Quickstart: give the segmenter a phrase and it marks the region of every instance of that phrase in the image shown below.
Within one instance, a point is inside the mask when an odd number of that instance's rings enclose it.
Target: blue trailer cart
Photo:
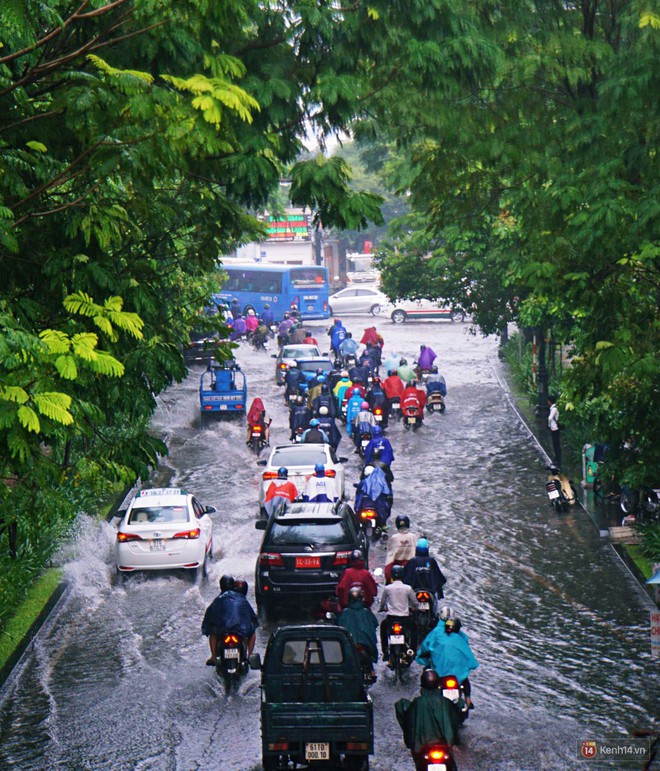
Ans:
[[[247,387],[245,376],[236,362],[226,362],[222,363],[212,363],[200,378],[200,405],[202,424],[206,423],[210,416],[229,415],[237,415],[242,418],[246,415]]]

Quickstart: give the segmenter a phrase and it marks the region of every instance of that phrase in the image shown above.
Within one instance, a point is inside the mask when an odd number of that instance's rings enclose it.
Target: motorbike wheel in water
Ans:
[[[216,672],[223,681],[228,695],[232,689],[248,671],[246,641],[235,634],[231,633],[226,633],[220,642],[218,654],[216,661]]]

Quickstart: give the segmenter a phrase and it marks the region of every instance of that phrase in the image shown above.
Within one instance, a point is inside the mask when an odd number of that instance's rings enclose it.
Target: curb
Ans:
[[[35,638],[42,627],[65,593],[69,588],[68,582],[62,580],[59,584],[30,627],[19,642],[13,652],[0,670],[0,690],[1,692],[14,670],[26,654],[31,646]]]

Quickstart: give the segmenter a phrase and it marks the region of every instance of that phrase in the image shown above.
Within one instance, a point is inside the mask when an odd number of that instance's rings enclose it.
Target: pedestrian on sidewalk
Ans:
[[[559,470],[561,467],[561,456],[560,433],[559,413],[556,403],[557,400],[555,396],[549,396],[548,401],[549,410],[548,419],[548,428],[550,432],[554,458],[554,464]]]

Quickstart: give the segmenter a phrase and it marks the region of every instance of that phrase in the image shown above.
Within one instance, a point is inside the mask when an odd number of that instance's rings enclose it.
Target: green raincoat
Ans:
[[[372,611],[365,607],[361,600],[356,600],[349,603],[347,607],[341,612],[336,623],[348,631],[352,638],[354,643],[364,646],[368,651],[372,661],[377,661],[378,657],[376,630],[378,626],[378,622]]]
[[[404,741],[407,747],[414,752],[419,751],[426,744],[437,742],[453,745],[458,743],[458,718],[455,707],[449,699],[445,698],[439,690],[422,689],[421,694],[411,702],[407,699],[400,699],[395,703],[395,707],[397,719],[403,731]]]

